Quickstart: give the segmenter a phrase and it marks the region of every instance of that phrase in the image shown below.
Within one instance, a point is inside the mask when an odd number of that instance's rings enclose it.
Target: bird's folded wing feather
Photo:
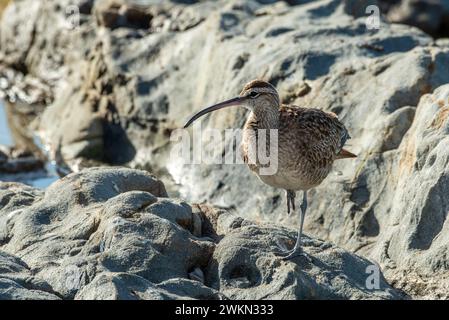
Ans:
[[[288,131],[292,138],[300,142],[300,149],[306,148],[315,151],[325,157],[333,157],[340,153],[345,143],[350,137],[344,125],[340,122],[335,114],[312,108],[305,108],[293,106],[284,106],[280,109],[282,129]]]

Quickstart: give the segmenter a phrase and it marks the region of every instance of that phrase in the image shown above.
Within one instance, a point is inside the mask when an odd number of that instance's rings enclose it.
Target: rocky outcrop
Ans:
[[[449,120],[449,85],[441,86],[431,94],[424,95],[417,106],[413,123],[396,151],[388,155],[389,159],[377,163],[377,170],[388,173],[382,188],[373,182],[368,182],[365,187],[369,194],[377,194],[382,201],[368,201],[373,213],[371,224],[379,218],[379,227],[375,242],[368,245],[373,247],[371,255],[378,261],[389,266],[389,274],[406,290],[417,296],[435,297],[448,299],[449,276],[447,270],[449,265],[447,256],[449,231],[448,226],[449,199],[447,195],[449,191]]]
[[[369,280],[372,270],[379,270],[377,265],[367,260],[347,252],[327,242],[309,238],[304,241],[305,252],[311,256],[311,262],[303,257],[296,258],[291,262],[284,262],[275,256],[280,243],[292,248],[297,231],[268,225],[259,225],[241,218],[226,215],[221,217],[226,227],[218,226],[227,230],[225,237],[219,242],[213,254],[212,261],[208,267],[208,280],[212,286],[217,288],[228,297],[232,299],[389,299],[397,299],[405,297],[402,293],[389,287],[379,272],[379,286],[374,291]]]
[[[60,147],[65,160],[83,157],[170,173],[176,183],[175,191],[191,202],[208,202],[219,207],[232,209],[245,219],[295,225],[298,217],[286,217],[283,191],[270,188],[260,182],[242,165],[185,165],[177,158],[170,158],[170,133],[181,126],[188,115],[201,107],[237,95],[247,80],[260,77],[276,85],[284,102],[319,108],[336,113],[349,130],[352,137],[348,149],[359,155],[357,159],[337,161],[333,172],[322,185],[310,192],[310,202],[305,226],[307,234],[319,237],[379,263],[388,280],[414,297],[425,298],[447,298],[447,277],[448,261],[445,244],[448,206],[447,193],[447,84],[449,80],[449,48],[444,40],[436,42],[424,32],[412,27],[381,22],[379,29],[366,28],[365,8],[371,1],[334,0],[302,1],[300,5],[290,6],[293,1],[264,5],[256,1],[234,1],[201,2],[190,5],[168,3],[135,5],[129,1],[75,1],[79,9],[79,20],[65,20],[70,1],[60,1],[59,11],[54,9],[54,2],[18,1],[8,8],[2,21],[0,45],[7,65],[42,78],[54,88],[54,101],[35,122],[38,132],[47,144]],[[107,274],[113,270],[106,269],[104,276],[89,284],[91,288],[114,286],[115,297],[125,296],[134,288],[145,297],[153,286],[152,279],[132,278],[133,286],[124,285],[125,274]],[[204,127],[222,129],[242,126],[246,113],[242,110],[223,110],[203,120]],[[233,290],[233,285],[252,287],[253,279],[209,278],[209,285],[229,297],[255,297],[251,290]],[[280,293],[267,288],[267,296],[306,297],[294,289]],[[248,227],[235,233],[264,239],[264,231]],[[220,261],[233,261],[216,249],[209,253],[218,260],[213,268],[221,272]],[[264,280],[270,271],[256,272],[252,259],[247,270]],[[361,290],[345,297],[365,296]],[[226,239],[217,244],[226,252]],[[96,292],[82,289],[87,298]],[[320,286],[323,297],[332,293]],[[80,21],[74,28],[67,21]],[[334,294],[343,297],[343,291],[335,290]],[[112,271],[122,273],[124,269],[117,268]],[[295,269],[290,274],[296,279]]]
[[[370,268],[377,266],[371,262],[323,241],[308,238],[305,251],[312,257],[310,262],[302,256],[287,262],[276,255],[278,241],[292,246],[296,231],[276,226],[261,225],[204,205],[190,205],[182,201],[168,198],[163,183],[144,171],[115,168],[93,168],[69,175],[51,185],[45,192],[15,183],[0,183],[0,298],[39,299],[59,298],[68,299],[313,299],[337,298],[342,299],[395,299],[405,297],[388,285],[380,272],[374,286],[370,286]]]
[[[449,2],[442,0],[428,1],[430,0],[378,0],[388,20],[395,23],[402,23],[416,26],[435,37],[449,37]]]
[[[1,251],[0,252],[0,300],[55,300],[60,298],[57,295],[53,294],[50,286],[45,282],[33,276],[29,267],[20,259],[14,256]]]
[[[5,147],[0,144],[0,173],[14,173],[32,171],[42,169],[44,165],[43,161],[35,157],[30,153],[24,150],[12,148]]]

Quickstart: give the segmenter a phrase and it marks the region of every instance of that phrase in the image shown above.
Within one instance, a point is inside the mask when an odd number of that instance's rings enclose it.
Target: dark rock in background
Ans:
[[[0,145],[0,173],[5,174],[17,173],[22,172],[26,172],[38,170],[43,168],[44,164],[42,160],[37,158],[27,151],[22,149],[12,148],[8,148]]]
[[[183,165],[180,158],[170,158],[170,134],[183,124],[188,115],[202,107],[237,95],[244,83],[253,78],[263,78],[277,86],[283,101],[303,106],[317,107],[337,114],[353,136],[348,148],[360,156],[355,160],[338,161],[331,176],[310,194],[310,209],[306,219],[306,233],[326,240],[379,263],[388,281],[416,298],[448,298],[447,216],[448,210],[448,119],[449,47],[445,39],[435,40],[421,30],[404,25],[386,23],[397,14],[397,21],[419,26],[434,36],[444,36],[446,3],[435,1],[436,10],[422,11],[420,1],[400,1],[384,7],[386,20],[381,20],[379,29],[367,29],[364,8],[374,1],[326,0],[290,5],[285,1],[264,5],[257,1],[204,1],[189,5],[166,2],[151,5],[120,1],[58,1],[57,11],[54,1],[37,2],[28,0],[13,3],[6,11],[0,29],[0,46],[3,63],[17,72],[38,78],[52,88],[51,103],[32,125],[50,149],[60,149],[62,157],[68,161],[86,157],[171,174],[177,192],[190,202],[208,202],[252,220],[295,225],[298,217],[286,217],[283,191],[265,186],[242,165]],[[120,259],[129,259],[121,254],[105,268],[105,274],[91,283],[93,272],[88,262],[70,263],[82,266],[83,279],[88,279],[91,289],[80,290],[81,297],[95,297],[96,288],[115,288],[110,297],[127,297],[135,287],[140,297],[149,297],[155,281],[139,273],[129,277],[129,266],[118,267]],[[265,283],[262,276],[236,281],[208,275],[203,264],[200,269],[174,270],[173,275],[207,280],[214,289],[229,297],[259,297],[251,291],[236,292],[232,284]],[[246,115],[244,110],[223,110],[203,119],[203,127],[220,129],[241,127]],[[366,297],[367,293],[358,289],[347,294],[336,288],[328,289],[313,282],[324,297]],[[183,204],[163,204],[160,213],[165,220],[170,216],[183,217]],[[71,25],[65,9],[74,3],[81,7],[78,27]],[[290,291],[267,291],[267,296],[312,297],[294,287]],[[209,237],[217,241],[221,238],[209,222]],[[215,290],[194,287],[199,291],[217,297]],[[226,257],[211,249],[210,256],[228,261]],[[351,258],[352,263],[361,268],[368,262]],[[72,297],[74,293],[61,289],[54,289],[63,296]],[[44,263],[43,254],[36,253],[36,264]],[[328,249],[342,259],[346,256],[337,249]],[[65,207],[63,200],[48,212]],[[172,291],[164,288],[161,297],[169,297]],[[131,196],[145,202],[147,195]],[[213,268],[223,268],[217,259]],[[243,234],[259,231],[241,229]],[[254,268],[252,259],[245,268]],[[375,297],[394,297],[378,293]],[[226,250],[226,241],[219,243]],[[261,230],[257,237],[265,238]]]
[[[415,26],[435,37],[449,37],[449,2],[445,0],[378,0],[388,20],[394,23],[402,23]]]

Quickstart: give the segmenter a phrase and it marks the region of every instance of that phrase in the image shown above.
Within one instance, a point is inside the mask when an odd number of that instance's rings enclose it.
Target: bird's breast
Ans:
[[[328,156],[318,148],[310,148],[298,137],[293,137],[288,134],[280,132],[282,134],[274,144],[271,140],[263,141],[264,145],[260,145],[261,141],[257,134],[257,130],[244,130],[241,145],[241,151],[244,162],[248,165],[249,169],[253,172],[265,183],[274,187],[295,190],[306,190],[314,187],[321,183],[326,177],[331,169],[333,161],[333,156]]]

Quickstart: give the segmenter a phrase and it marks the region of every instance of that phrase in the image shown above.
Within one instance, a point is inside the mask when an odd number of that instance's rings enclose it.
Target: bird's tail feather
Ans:
[[[342,148],[338,154],[337,155],[336,159],[355,158],[358,156],[347,150]]]

